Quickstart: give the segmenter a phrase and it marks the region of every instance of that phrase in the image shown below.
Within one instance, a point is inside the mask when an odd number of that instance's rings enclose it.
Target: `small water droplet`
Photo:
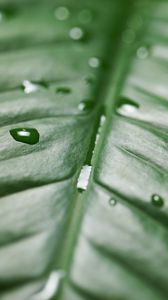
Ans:
[[[95,103],[93,100],[86,99],[86,100],[81,101],[79,105],[78,104],[78,109],[81,111],[85,112],[89,112],[92,111],[93,107],[94,109]]]
[[[112,198],[110,198],[109,202],[110,206],[115,206],[117,203],[116,199]]]
[[[164,205],[164,201],[162,197],[160,195],[156,194],[154,194],[153,196],[152,194],[151,200],[152,204],[157,207],[162,207]]]
[[[55,14],[55,17],[60,21],[64,21],[68,19],[70,15],[70,12],[68,8],[64,6],[59,6],[61,7],[57,7],[54,14]]]
[[[133,19],[132,17],[131,20],[128,21],[128,26],[132,28],[136,29],[140,28],[143,24],[143,19],[141,15],[134,15]]]
[[[65,87],[61,86],[63,87],[59,87],[56,89],[56,93],[63,94],[70,94],[71,93],[71,89],[69,87]]]
[[[144,46],[137,49],[137,57],[140,59],[146,59],[149,55],[149,49],[146,47]]]
[[[79,17],[79,21],[84,24],[87,24],[91,22],[93,17],[92,12],[88,9],[84,9],[82,10],[81,10],[78,17]]]
[[[57,270],[59,271],[54,271],[50,274],[48,279],[43,289],[44,290],[42,290],[34,295],[31,299],[32,300],[48,300],[54,297],[58,292],[61,280],[65,275],[65,272],[62,270]]]
[[[131,29],[127,29],[123,34],[122,38],[123,42],[127,43],[128,44],[134,43],[133,42],[135,39],[135,32]]]
[[[79,192],[81,192],[87,189],[88,184],[89,180],[89,179],[91,172],[92,167],[88,165],[86,165],[82,167],[78,180],[77,184],[77,188]]]
[[[40,136],[38,130],[34,128],[13,128],[15,129],[11,129],[10,132],[11,135],[16,141],[28,144],[33,145],[39,142],[39,138]]]
[[[99,68],[101,64],[101,62],[99,58],[97,57],[91,57],[90,59],[89,57],[88,63],[90,67],[95,68]]]
[[[95,81],[95,77],[94,77],[88,76],[90,77],[86,77],[85,80],[88,84],[93,84]]]
[[[48,84],[46,82],[42,81],[41,81],[37,83],[32,82],[28,80],[24,80],[22,84],[22,87],[25,93],[27,94],[35,92],[41,88],[41,87],[46,88],[48,87]]]
[[[86,35],[84,30],[80,27],[74,27],[70,29],[69,34],[70,38],[76,41],[80,41],[84,40],[84,39]]]
[[[139,108],[139,104],[135,102],[128,99],[124,99],[121,101],[120,102],[119,106],[118,104],[117,112],[122,115],[131,115],[137,113],[137,112]]]

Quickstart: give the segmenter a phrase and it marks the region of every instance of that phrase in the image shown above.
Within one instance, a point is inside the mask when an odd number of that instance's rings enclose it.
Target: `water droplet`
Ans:
[[[76,41],[82,41],[85,37],[86,36],[85,32],[82,28],[78,27],[72,27],[74,28],[70,29],[69,34],[70,38]]]
[[[155,195],[152,195],[151,200],[152,204],[157,207],[162,207],[164,205],[164,201],[162,197],[157,194],[153,194]]]
[[[64,94],[68,94],[71,93],[71,89],[69,87],[65,87],[61,86],[63,87],[59,87],[56,89],[56,93]]]
[[[89,58],[89,59],[88,63],[90,67],[95,68],[99,68],[101,64],[101,62],[99,58],[97,57],[93,57]]]
[[[77,185],[78,190],[81,192],[87,189],[88,184],[91,171],[92,167],[88,165],[86,165],[82,167],[78,180]]]
[[[112,198],[110,198],[109,202],[110,206],[115,206],[117,203],[116,199]]]
[[[93,100],[86,99],[86,100],[81,101],[79,105],[78,104],[78,109],[81,111],[85,112],[89,112],[92,111],[93,107],[94,109],[95,103]]]
[[[143,46],[143,47],[138,48],[137,51],[137,57],[140,59],[146,59],[149,55],[149,49],[148,48]]]
[[[45,88],[49,87],[47,86],[49,85],[45,82],[43,81],[37,82],[39,83],[34,83],[28,80],[24,80],[22,84],[22,87],[25,93],[27,94],[35,92],[42,87]]]
[[[133,28],[136,29],[140,28],[143,24],[143,19],[141,15],[134,15],[133,19],[132,17],[131,20],[128,21],[128,26]]]
[[[84,24],[87,24],[91,22],[93,17],[92,12],[88,9],[82,9],[84,10],[80,11],[79,15],[78,18],[79,16],[79,21]]]
[[[118,104],[117,112],[122,115],[131,115],[137,113],[137,112],[139,108],[139,104],[135,102],[128,99],[124,99],[121,101],[120,102],[119,106]]]
[[[65,275],[64,271],[60,270],[56,271],[55,271],[50,274],[48,279],[42,291],[39,292],[34,295],[31,299],[32,300],[48,300],[52,298],[57,294],[60,284],[61,280]]]
[[[11,129],[10,132],[11,135],[16,141],[28,144],[33,145],[39,142],[39,138],[40,136],[38,130],[34,128],[13,128],[15,129]]]
[[[135,39],[135,32],[131,29],[127,29],[124,33],[122,37],[123,42],[127,43],[128,44],[134,43],[133,42]]]
[[[91,77],[86,77],[85,80],[88,84],[93,84],[95,82],[95,78],[90,76]]]
[[[64,21],[68,19],[70,15],[70,12],[68,8],[64,6],[59,6],[61,7],[56,8],[55,13],[55,17],[60,21]]]

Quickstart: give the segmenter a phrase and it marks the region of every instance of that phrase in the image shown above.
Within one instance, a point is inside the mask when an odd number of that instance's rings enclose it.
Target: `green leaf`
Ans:
[[[167,300],[168,267],[167,206],[168,191],[167,186],[167,142],[167,40],[166,25],[168,4],[164,1],[119,1],[115,0],[95,1],[38,1],[0,0],[0,136],[0,246],[0,300],[41,300],[46,299],[69,300]],[[36,134],[36,143],[29,138],[25,133]],[[92,170],[88,185],[87,180],[92,165]],[[18,128],[21,134],[18,139]]]

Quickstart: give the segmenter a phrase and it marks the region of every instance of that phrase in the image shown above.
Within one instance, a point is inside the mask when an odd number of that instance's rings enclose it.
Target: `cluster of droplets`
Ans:
[[[77,41],[83,41],[85,38],[86,40],[86,34],[87,36],[85,29],[80,26],[73,26],[69,31],[69,36],[72,40]],[[71,12],[69,8],[65,6],[60,6],[56,8],[54,12],[55,18],[59,21],[64,21],[68,20],[71,16]],[[78,22],[84,25],[90,23],[92,20],[93,16],[92,12],[88,9],[82,9],[78,14]]]

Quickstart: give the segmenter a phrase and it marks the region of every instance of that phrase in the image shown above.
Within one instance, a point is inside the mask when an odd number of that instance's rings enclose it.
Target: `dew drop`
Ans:
[[[79,21],[84,24],[87,24],[91,22],[93,17],[92,12],[88,9],[84,9],[79,12],[79,16],[77,17],[79,17]]]
[[[93,100],[86,99],[86,100],[81,101],[78,106],[78,109],[83,112],[88,112],[92,111],[93,107],[94,109],[95,103]]]
[[[89,57],[88,63],[90,67],[95,68],[99,68],[101,64],[101,62],[99,58],[97,57],[91,57],[90,59]]]
[[[146,47],[144,46],[137,49],[137,56],[138,58],[144,60],[142,59],[146,59],[149,55],[149,49]]]
[[[112,198],[110,198],[109,203],[110,206],[115,206],[117,203],[116,199]]]
[[[63,94],[70,94],[71,93],[71,89],[69,87],[65,87],[61,86],[63,87],[59,87],[56,89],[56,93]]]
[[[89,179],[91,172],[92,167],[88,165],[84,165],[82,168],[78,179],[77,186],[78,191],[81,192],[86,190],[88,185]]]
[[[61,7],[57,7],[54,14],[55,14],[56,19],[60,21],[64,21],[68,19],[70,15],[70,12],[68,8],[64,6],[59,6]]]
[[[139,104],[133,101],[127,99],[123,99],[122,102],[121,100],[119,106],[118,104],[117,112],[122,115],[131,115],[137,113],[137,112],[139,108]]]
[[[34,128],[13,128],[15,129],[11,129],[10,132],[11,136],[17,141],[19,142],[28,144],[33,145],[39,142],[39,138],[40,136],[38,130]]]
[[[164,205],[164,201],[162,197],[161,196],[157,194],[153,194],[151,198],[151,201],[153,205],[159,208],[163,206]]]
[[[74,27],[70,29],[69,34],[70,38],[76,41],[80,41],[84,40],[84,39],[86,35],[84,30],[80,27]]]
[[[85,78],[86,83],[91,84],[93,84],[95,82],[95,78],[93,77],[89,76]]]
[[[38,82],[39,83],[34,83],[28,80],[24,80],[22,84],[22,87],[25,93],[28,94],[35,92],[41,88],[41,87],[46,88],[48,87],[48,84],[46,82],[42,81]]]
[[[136,29],[140,28],[143,24],[143,19],[141,15],[136,15],[129,21],[128,22],[128,26],[132,28]]]
[[[133,43],[133,42],[135,39],[135,34],[134,30],[130,29],[127,29],[124,33],[122,37],[123,42],[127,44],[129,44]]]

